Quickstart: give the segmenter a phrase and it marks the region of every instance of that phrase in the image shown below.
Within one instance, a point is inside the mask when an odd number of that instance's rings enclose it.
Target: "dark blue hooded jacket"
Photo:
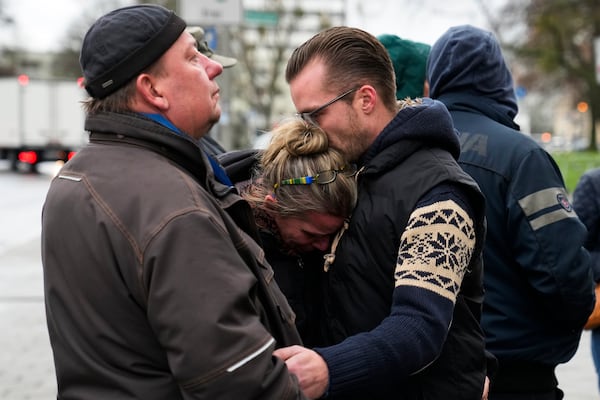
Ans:
[[[581,220],[586,226],[588,230],[588,234],[585,246],[589,251],[592,262],[593,273],[595,282],[600,283],[600,168],[595,168],[585,172],[580,178],[573,193],[573,205]]]
[[[583,326],[594,305],[593,281],[588,253],[583,247],[587,231],[571,207],[560,171],[551,157],[528,136],[520,132],[517,124],[513,120],[518,111],[511,74],[503,58],[500,47],[492,34],[471,26],[458,26],[448,30],[432,47],[427,65],[427,77],[430,84],[430,96],[443,102],[450,111],[456,129],[460,132],[461,152],[459,163],[477,182],[486,197],[487,236],[484,251],[484,276],[485,296],[482,320],[487,349],[500,360],[496,388],[519,391],[527,384],[534,391],[555,388],[554,367],[569,360],[576,351]],[[546,371],[549,379],[532,377],[535,371]],[[508,368],[515,375],[505,380]]]

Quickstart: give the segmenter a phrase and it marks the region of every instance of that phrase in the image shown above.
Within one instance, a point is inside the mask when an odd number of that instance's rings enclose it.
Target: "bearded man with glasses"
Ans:
[[[347,228],[339,239],[334,257],[323,279],[322,324],[325,346],[310,349],[299,346],[277,349],[274,354],[285,360],[290,371],[298,377],[305,394],[312,398],[345,399],[480,399],[484,390],[486,363],[484,339],[479,322],[483,297],[481,252],[485,234],[484,199],[477,185],[456,163],[461,149],[450,116],[442,103],[426,98],[398,102],[392,63],[386,50],[377,38],[361,30],[347,27],[334,27],[317,34],[294,51],[287,65],[286,78],[299,116],[308,123],[317,125],[326,133],[331,146],[357,165],[358,199]]]

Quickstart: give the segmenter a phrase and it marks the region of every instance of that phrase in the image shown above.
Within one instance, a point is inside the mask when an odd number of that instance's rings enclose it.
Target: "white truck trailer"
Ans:
[[[84,121],[85,117],[81,102],[86,98],[85,90],[79,85],[77,80],[42,80],[30,79],[26,75],[0,78],[0,91],[2,98],[0,105],[0,159],[10,160],[11,169],[16,170],[24,163],[30,171],[36,171],[38,162],[59,160],[66,161],[81,147],[88,141],[87,134],[84,130]]]

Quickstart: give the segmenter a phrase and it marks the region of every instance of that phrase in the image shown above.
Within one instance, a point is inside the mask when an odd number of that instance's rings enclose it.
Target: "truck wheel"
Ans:
[[[10,169],[12,172],[16,172],[18,171],[19,163],[16,153],[10,153],[8,158],[9,158],[10,165]]]
[[[35,163],[29,164],[29,172],[35,174],[39,173],[38,172],[38,164],[36,161]]]

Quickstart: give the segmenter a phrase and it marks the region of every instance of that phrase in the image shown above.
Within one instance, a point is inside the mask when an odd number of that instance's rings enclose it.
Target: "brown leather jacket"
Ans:
[[[138,115],[107,113],[87,117],[86,129],[91,131],[89,144],[67,163],[52,183],[43,210],[42,247],[48,327],[55,360],[59,399],[287,399],[303,399],[296,380],[272,353],[273,348],[301,343],[294,325],[294,315],[273,279],[273,272],[256,240],[256,233],[249,207],[233,189],[216,181],[206,158],[194,143],[153,121]]]

